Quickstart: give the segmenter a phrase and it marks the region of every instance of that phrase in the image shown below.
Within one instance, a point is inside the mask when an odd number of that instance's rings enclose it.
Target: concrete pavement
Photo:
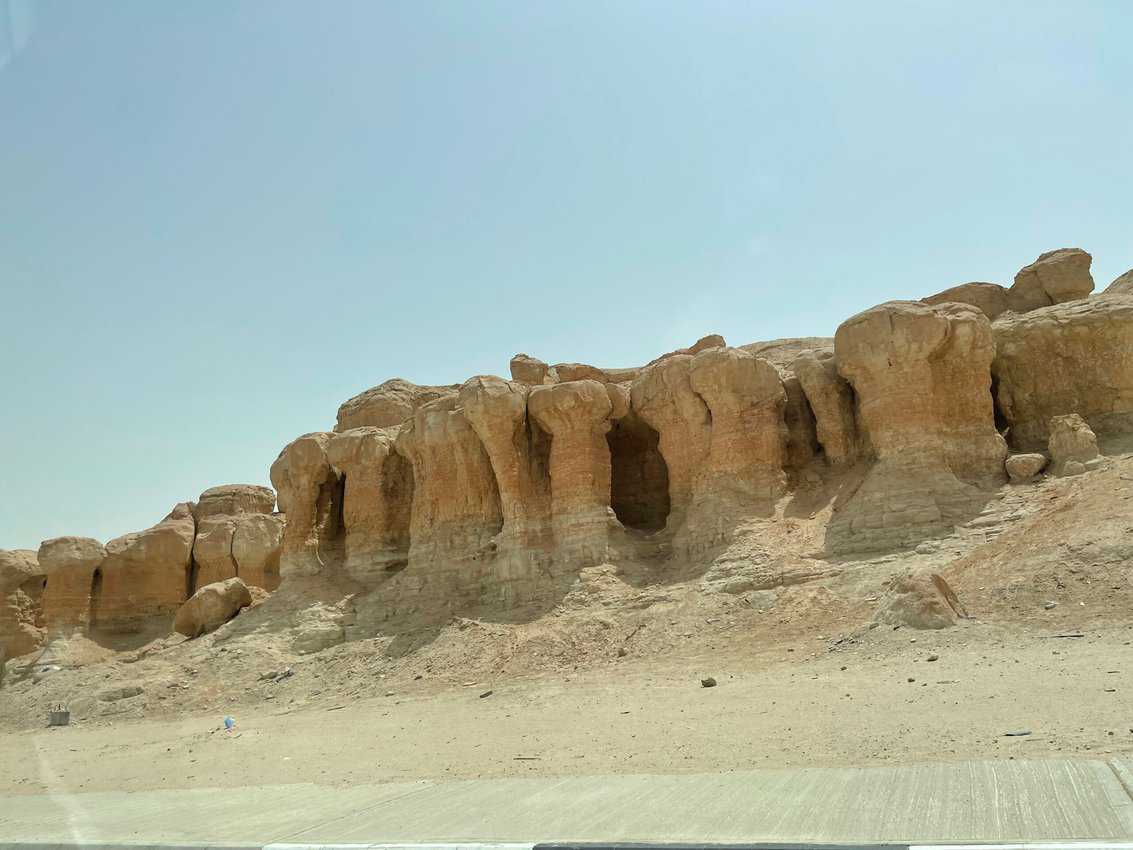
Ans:
[[[364,845],[375,843],[517,843],[524,848],[535,842],[664,842],[729,843],[751,842],[876,843],[1068,841],[1133,841],[1133,800],[1126,785],[1133,776],[1133,761],[1100,760],[970,761],[889,767],[771,770],[702,775],[515,778],[377,784],[340,788],[310,784],[214,789],[0,796],[0,848],[33,842],[43,847],[195,845],[217,847]]]

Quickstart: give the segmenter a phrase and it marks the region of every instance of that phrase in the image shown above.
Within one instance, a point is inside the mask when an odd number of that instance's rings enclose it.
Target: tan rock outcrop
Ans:
[[[54,636],[74,630],[83,631],[89,626],[91,609],[91,595],[95,572],[105,559],[106,550],[102,543],[92,538],[68,536],[42,541],[37,556],[39,565],[47,580],[42,599],[44,624],[49,634]]]
[[[233,516],[243,514],[272,514],[276,500],[275,493],[271,488],[259,485],[237,484],[230,484],[210,488],[201,494],[193,510],[194,515],[197,520],[213,516]]]
[[[333,435],[324,431],[300,436],[285,447],[271,467],[270,477],[277,494],[279,508],[286,516],[280,555],[280,576],[285,579],[288,575],[315,575],[321,573],[328,562],[337,562],[342,556],[343,532],[341,525],[343,488],[340,477],[327,458],[327,447]]]
[[[953,287],[921,300],[925,303],[931,305],[947,303],[961,303],[971,305],[982,311],[992,321],[1009,309],[1008,303],[1009,299],[1007,289],[995,283],[979,282],[970,282]]]
[[[174,630],[191,639],[214,630],[233,618],[244,608],[252,604],[252,596],[250,590],[240,578],[233,577],[223,581],[208,584],[202,587],[180,606],[174,619]]]
[[[360,427],[385,427],[396,426],[408,420],[422,406],[438,399],[455,396],[458,386],[420,386],[396,377],[349,399],[339,407],[335,429],[339,432]]]
[[[44,639],[42,600],[45,578],[38,564],[36,552],[29,550],[0,550],[0,666],[6,659],[23,655],[33,651],[41,645]]]
[[[874,618],[876,622],[922,630],[942,629],[954,625],[967,614],[952,588],[941,575],[931,574],[910,574],[899,577],[893,581],[880,603]]]
[[[1037,260],[1020,270],[1007,294],[1008,308],[1018,314],[1060,303],[1086,298],[1094,290],[1094,282],[1090,273],[1091,257],[1087,252],[1077,248],[1065,248],[1043,253]]]
[[[724,337],[718,334],[709,334],[699,339],[691,346],[671,351],[656,358],[646,364],[646,367],[651,366],[664,360],[677,355],[695,355],[701,352],[712,348],[725,347],[727,344]]]
[[[994,350],[988,318],[972,306],[950,303],[934,306],[913,302],[889,302],[852,317],[839,327],[835,339],[835,354],[841,373],[852,384],[858,399],[859,415],[877,460],[859,489],[831,522],[827,543],[835,551],[865,550],[907,545],[963,521],[980,504],[981,492],[970,484],[991,485],[1003,480],[1006,445],[994,426],[990,369]]]
[[[394,449],[399,429],[365,427],[348,430],[334,436],[327,446],[328,461],[343,474],[344,482],[343,520],[344,524],[344,555],[343,568],[350,577],[370,587],[378,585],[408,564],[410,543],[410,523],[414,492],[414,479],[411,463]]]
[[[521,383],[490,376],[478,376],[461,385],[458,398],[464,416],[471,425],[488,455],[498,487],[503,521],[500,548],[529,553],[538,560],[549,551],[551,514],[549,458],[550,454],[550,435],[529,419],[527,409],[529,388]]]
[[[395,446],[398,452],[411,461],[414,481],[409,557],[410,566],[433,564],[453,565],[463,560],[481,560],[494,554],[497,536],[502,529],[503,519],[499,490],[490,460],[477,434],[457,406],[455,396],[428,403],[417,410],[411,421],[399,431]]]
[[[551,436],[549,457],[550,495],[552,526],[557,560],[576,564],[599,563],[607,557],[611,476],[611,461],[606,435],[610,428],[610,415],[613,408],[607,388],[598,381],[584,380],[533,388],[528,397],[528,411],[541,428]]]
[[[1066,474],[1068,465],[1074,463],[1085,465],[1099,456],[1096,436],[1087,423],[1077,414],[1052,417],[1050,424],[1049,448],[1051,460],[1051,470],[1054,475]]]
[[[1133,268],[1118,277],[1106,287],[1103,294],[1112,295],[1133,295]]]
[[[519,353],[512,357],[509,365],[512,379],[517,382],[533,385],[541,385],[545,383],[554,383],[555,379],[549,375],[549,366],[545,362],[523,353]]]
[[[668,526],[675,529],[684,524],[693,502],[696,478],[703,468],[708,456],[711,439],[711,414],[705,400],[691,387],[690,374],[693,355],[672,355],[645,368],[631,386],[631,406],[634,412],[659,435],[659,449],[667,467],[670,503]]]
[[[106,543],[106,557],[96,571],[92,592],[90,625],[104,630],[128,632],[141,629],[148,620],[172,616],[187,596],[195,527],[190,504],[180,502],[166,518],[151,528],[119,537]]]
[[[804,350],[792,361],[791,368],[798,379],[816,419],[816,435],[828,463],[836,468],[855,463],[860,454],[861,441],[856,418],[854,391],[848,381],[839,374],[833,349]]]
[[[279,566],[284,524],[282,516],[259,513],[243,513],[235,515],[214,515],[199,520],[193,548],[195,572],[191,589],[238,576],[249,585],[273,590],[280,584]]]
[[[707,459],[696,480],[695,487],[701,497],[736,503],[753,512],[767,512],[785,487],[786,435],[784,413],[787,397],[778,371],[768,362],[739,349],[715,347],[695,355],[689,364],[689,386],[708,406],[711,418]]]
[[[999,409],[1009,426],[1008,437],[1014,449],[1034,452],[1046,448],[1051,417],[1073,413],[1079,414],[1100,438],[1133,431],[1133,298],[1109,295],[1100,296],[1039,309],[1024,315],[1004,315],[992,325],[997,351],[993,367]]]

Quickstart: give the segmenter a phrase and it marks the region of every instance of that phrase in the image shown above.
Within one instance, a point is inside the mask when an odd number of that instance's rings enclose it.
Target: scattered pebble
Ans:
[[[709,688],[714,687],[717,685],[715,678],[711,677],[706,677],[701,679],[701,686],[705,688]]]

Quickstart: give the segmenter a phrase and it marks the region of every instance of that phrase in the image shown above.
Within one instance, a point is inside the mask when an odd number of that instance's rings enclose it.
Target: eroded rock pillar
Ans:
[[[607,555],[611,470],[609,449],[605,436],[610,427],[609,419],[613,406],[605,385],[595,380],[580,380],[533,388],[528,399],[528,410],[542,428],[552,435],[550,455],[551,508],[556,557],[569,562],[595,563],[604,561]]]
[[[352,578],[368,586],[375,586],[408,564],[411,514],[414,491],[414,477],[410,463],[394,449],[399,428],[360,427],[337,433],[327,445],[327,459],[343,476],[344,571]]]
[[[341,529],[342,490],[339,478],[327,456],[327,449],[332,433],[316,432],[299,437],[284,448],[271,468],[270,477],[277,494],[280,509],[286,516],[280,556],[280,577],[318,574],[341,558]]]

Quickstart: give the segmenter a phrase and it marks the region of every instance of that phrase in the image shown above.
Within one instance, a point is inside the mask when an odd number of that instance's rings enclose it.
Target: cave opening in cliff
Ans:
[[[345,527],[344,510],[346,477],[335,473],[332,469],[327,478],[320,485],[316,500],[315,529],[319,546],[319,556],[325,558],[341,558],[345,536]]]
[[[98,622],[99,607],[101,602],[103,576],[101,568],[96,568],[92,576],[89,599],[89,609],[88,620],[90,628],[94,628]]]
[[[610,505],[624,527],[645,531],[656,531],[664,528],[670,511],[669,480],[667,466],[659,449],[659,434],[636,415],[631,414],[613,423],[607,437],[611,460],[611,484]]]
[[[994,424],[997,431],[1002,435],[1006,434],[1009,426],[1009,423],[1000,405],[998,389],[998,381],[994,374],[992,375],[990,388],[993,405]]]

